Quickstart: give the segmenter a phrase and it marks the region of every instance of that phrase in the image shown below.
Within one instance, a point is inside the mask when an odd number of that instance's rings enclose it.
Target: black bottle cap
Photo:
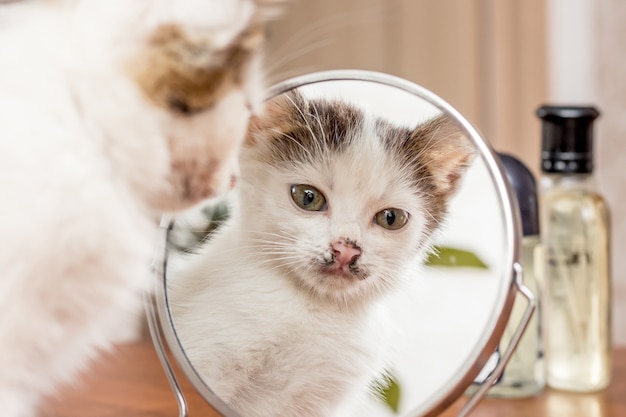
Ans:
[[[544,173],[591,173],[593,169],[593,122],[600,114],[596,108],[580,106],[554,106],[546,105],[539,108],[536,113],[538,117],[542,119],[542,139],[541,168]]]
[[[539,235],[540,231],[539,222],[539,213],[536,181],[533,175],[526,165],[516,158],[510,155],[503,153],[498,153],[506,172],[507,179],[516,193],[517,200],[520,212],[523,236]]]

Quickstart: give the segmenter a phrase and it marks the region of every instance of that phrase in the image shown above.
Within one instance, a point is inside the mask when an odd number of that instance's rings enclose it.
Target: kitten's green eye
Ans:
[[[374,222],[382,227],[386,229],[393,230],[397,230],[401,228],[408,222],[409,214],[405,211],[401,209],[393,208],[385,209],[377,213],[374,218]]]
[[[304,184],[299,184],[291,186],[291,195],[294,202],[301,208],[308,211],[321,211],[326,210],[326,200],[323,194],[313,186]]]

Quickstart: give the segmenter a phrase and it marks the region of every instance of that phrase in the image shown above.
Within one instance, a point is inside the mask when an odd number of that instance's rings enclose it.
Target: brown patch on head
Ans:
[[[462,176],[474,159],[476,152],[475,147],[456,123],[447,116],[442,115],[423,123],[413,130],[396,127],[380,120],[378,126],[380,133],[385,137],[388,148],[397,153],[417,190],[426,198],[426,206],[429,210],[428,228],[433,231],[446,214],[448,201],[456,191]]]
[[[290,91],[274,98],[267,103],[265,114],[259,117],[252,117],[246,147],[255,147],[262,144],[262,153],[259,157],[266,163],[277,165],[294,162],[313,162],[325,156],[328,152],[333,153],[340,152],[347,147],[354,138],[352,133],[358,130],[364,119],[363,113],[359,109],[345,103],[326,100],[306,99],[296,91]]]
[[[234,87],[240,85],[245,75],[246,65],[255,53],[260,50],[264,35],[260,26],[251,27],[243,32],[225,49],[216,49],[207,38],[192,38],[175,25],[163,25],[156,29],[145,48],[130,62],[130,70],[145,95],[159,106],[183,115],[193,114],[209,108]]]

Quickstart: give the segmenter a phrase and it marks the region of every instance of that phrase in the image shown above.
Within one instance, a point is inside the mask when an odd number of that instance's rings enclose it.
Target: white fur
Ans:
[[[79,0],[73,1],[39,0],[0,5],[0,414],[4,417],[31,417],[42,396],[53,392],[60,382],[68,381],[99,351],[127,335],[140,306],[140,294],[149,287],[149,264],[153,256],[155,222],[161,211],[186,207],[196,201],[185,201],[173,191],[171,165],[173,158],[193,161],[211,157],[223,163],[212,178],[212,189],[217,193],[227,190],[251,110],[260,106],[261,88],[256,61],[240,88],[233,89],[208,111],[188,117],[172,114],[148,102],[126,72],[125,61],[143,47],[153,28],[168,22],[224,46],[247,25],[255,9],[254,1],[204,0]]]
[[[255,148],[244,149],[241,163],[242,175],[231,220],[195,256],[175,258],[169,270],[168,287],[175,328],[187,355],[209,387],[244,416],[319,417],[348,416],[371,389],[375,380],[383,376],[390,347],[388,343],[392,323],[388,322],[386,296],[403,288],[403,280],[416,279],[424,250],[417,247],[424,229],[423,203],[418,190],[411,190],[397,165],[382,146],[369,118],[355,133],[360,139],[342,155],[331,155],[313,164],[301,164],[279,169],[256,160]],[[358,261],[370,274],[363,280],[325,279],[319,268],[318,260],[328,249],[330,242],[342,237],[357,241],[363,252]],[[312,184],[326,195],[329,210],[321,212],[305,212],[296,206],[290,196],[290,184]],[[376,212],[390,207],[403,208],[412,214],[409,223],[400,230],[387,230],[371,222]]]

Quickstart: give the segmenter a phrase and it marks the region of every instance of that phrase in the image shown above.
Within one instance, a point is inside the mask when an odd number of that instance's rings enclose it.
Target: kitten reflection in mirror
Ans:
[[[274,0],[20,0],[0,4],[0,415],[4,417],[33,417],[36,405],[44,395],[53,393],[60,383],[69,381],[99,351],[128,336],[141,311],[141,293],[151,287],[150,279],[158,219],[164,211],[181,209],[229,189],[236,171],[238,150],[246,135],[250,115],[263,105],[260,60],[264,24],[274,13]]]
[[[474,157],[474,147],[450,119],[441,115],[413,128],[400,127],[348,104],[328,100],[308,99],[293,91],[269,101],[266,117],[254,119],[240,158],[241,179],[234,192],[231,218],[194,252],[173,258],[168,273],[168,292],[175,328],[188,358],[210,388],[244,417],[307,417],[348,416],[372,388],[372,382],[383,376],[386,367],[389,295],[419,277],[419,269],[430,250],[431,237],[445,219],[447,204]]]

